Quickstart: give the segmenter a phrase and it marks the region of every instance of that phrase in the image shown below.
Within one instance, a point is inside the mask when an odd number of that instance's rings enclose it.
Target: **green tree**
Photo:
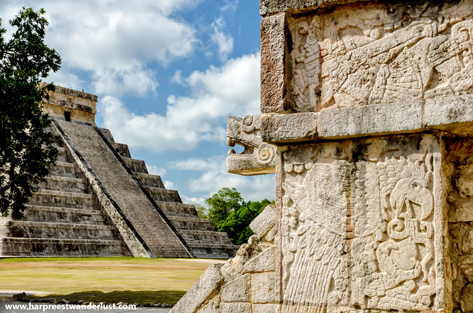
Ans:
[[[232,211],[238,210],[243,203],[243,199],[238,191],[234,188],[226,188],[226,187],[219,190],[218,192],[207,199],[205,201],[209,209],[208,212],[208,217],[214,227],[217,229],[221,223],[225,221]]]
[[[220,232],[226,232],[233,244],[240,245],[246,242],[253,233],[249,227],[250,223],[256,218],[271,201],[265,199],[261,201],[251,201],[245,202],[240,193],[234,188],[223,188],[213,195],[205,201],[208,207],[207,214],[207,218],[209,218],[215,228]]]
[[[208,209],[204,206],[198,203],[193,203],[194,206],[196,210],[199,217],[199,218],[208,219]]]
[[[30,8],[23,8],[19,13],[9,24],[17,29],[7,42],[4,37],[6,30],[0,26],[0,165],[0,213],[5,216],[11,213],[13,217],[21,217],[26,203],[33,192],[37,190],[35,186],[48,175],[50,166],[54,164],[58,156],[58,152],[54,145],[57,141],[57,137],[46,129],[50,124],[50,117],[42,112],[41,102],[48,99],[47,91],[54,90],[53,84],[44,84],[40,81],[47,77],[50,72],[59,70],[61,61],[60,57],[56,51],[50,48],[44,43],[45,29],[48,24],[47,20],[42,16],[46,13],[43,8],[37,13]]]
[[[269,200],[265,199],[261,201],[249,201],[242,204],[238,210],[232,211],[225,221],[221,223],[218,227],[218,232],[226,232],[233,244],[240,245],[248,241],[248,239],[253,233],[249,226],[252,221],[260,214],[267,205],[271,203]]]

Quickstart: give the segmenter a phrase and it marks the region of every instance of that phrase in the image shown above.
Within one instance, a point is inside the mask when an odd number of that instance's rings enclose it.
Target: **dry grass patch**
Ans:
[[[120,300],[122,301],[143,303],[147,302],[174,303],[195,283],[210,264],[223,261],[219,260],[158,259],[128,258],[13,258],[0,260],[0,279],[3,290],[32,290],[46,292],[57,295],[70,295],[75,300],[114,302],[99,298],[110,298],[117,299],[128,294],[137,301]],[[76,297],[87,297],[91,299],[76,299]],[[160,299],[158,301],[148,301],[152,298]],[[142,298],[144,302],[137,300]]]

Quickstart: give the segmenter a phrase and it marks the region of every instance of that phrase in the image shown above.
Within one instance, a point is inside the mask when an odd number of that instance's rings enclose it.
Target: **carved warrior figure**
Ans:
[[[410,310],[421,310],[428,309],[435,291],[436,270],[433,264],[434,259],[432,214],[434,209],[433,191],[433,156],[431,146],[435,146],[436,139],[427,135],[420,144],[421,151],[408,157],[401,156],[400,147],[383,139],[369,140],[364,160],[355,162],[347,151],[355,151],[336,143],[328,143],[302,149],[295,149],[284,153],[285,180],[283,184],[282,213],[283,290],[284,294],[283,312],[322,312],[328,307],[352,305],[364,308],[383,309],[400,308]],[[349,201],[349,190],[357,196]],[[353,181],[352,172],[356,172],[358,176]],[[347,244],[352,251],[347,255]],[[350,235],[349,228],[355,233]]]
[[[430,7],[427,2],[420,8],[415,6],[405,9],[395,8],[403,14],[389,14],[389,10],[374,8],[367,9],[351,17],[346,11],[351,8],[343,8],[322,17],[317,15],[296,21],[292,29],[294,39],[292,92],[294,96],[294,110],[299,111],[314,111],[333,106],[352,106],[356,105],[419,100],[436,96],[460,95],[470,91],[473,85],[472,59],[473,23],[471,14],[462,3],[449,7]],[[433,11],[437,17],[432,19]]]

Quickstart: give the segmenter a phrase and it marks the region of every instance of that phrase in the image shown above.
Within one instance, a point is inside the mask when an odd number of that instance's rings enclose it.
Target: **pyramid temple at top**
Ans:
[[[57,164],[51,168],[51,173],[32,196],[22,219],[0,217],[0,257],[14,256],[27,257],[54,256],[114,256],[227,258],[232,257],[238,247],[232,245],[226,233],[216,232],[208,220],[199,218],[193,205],[182,203],[178,191],[166,189],[159,176],[149,174],[144,161],[131,158],[128,145],[115,142],[109,130],[97,128],[95,122],[97,96],[67,88],[57,87],[43,109],[52,116],[51,130],[62,138],[62,146],[58,147],[61,154]]]

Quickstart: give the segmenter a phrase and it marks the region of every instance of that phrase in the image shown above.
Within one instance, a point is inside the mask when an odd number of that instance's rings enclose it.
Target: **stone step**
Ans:
[[[64,223],[38,222],[13,220],[8,222],[5,228],[2,232],[6,237],[25,238],[44,238],[67,239],[96,239],[113,240],[117,238],[114,233],[114,229],[112,226],[102,225],[80,224]]]
[[[125,163],[131,170],[133,172],[148,173],[147,168],[144,161],[142,160],[134,159],[127,157],[122,157],[122,158]]]
[[[4,238],[0,238],[0,256],[34,257],[49,256],[87,257],[98,256],[130,256],[128,249],[123,245],[121,240],[107,240],[85,239],[62,239],[40,238],[17,238],[8,237]]]
[[[74,208],[91,209],[93,208],[92,195],[84,193],[66,192],[59,191],[55,190],[47,190],[41,189],[34,193],[30,199],[29,204],[34,205],[44,206],[61,207]]]
[[[179,229],[198,230],[205,230],[214,231],[214,229],[210,221],[206,219],[201,219],[197,217],[177,216],[168,216],[168,218],[176,229],[181,230]]]
[[[175,202],[156,201],[156,202],[163,212],[169,217],[173,216],[192,217],[198,217],[198,215],[194,205]]]
[[[56,147],[59,152],[58,160],[56,161],[61,162],[66,162],[66,163],[70,162],[70,160],[67,154],[66,149],[67,148],[61,147]]]
[[[85,192],[86,190],[85,180],[80,178],[71,177],[63,176],[57,176],[48,176],[45,181],[44,181],[37,185],[40,189],[49,190],[54,190],[72,192]]]
[[[232,244],[228,237],[226,233],[222,232],[213,231],[195,230],[187,230],[181,229],[183,230],[178,230],[179,233],[188,244],[195,243],[197,242],[203,244],[201,245],[206,246],[211,243],[214,244]]]
[[[130,152],[128,146],[129,145],[114,142],[110,142],[110,143],[112,146],[121,157],[131,158]]]
[[[177,190],[170,190],[162,188],[152,187],[145,187],[145,188],[153,199],[156,201],[163,202],[161,201],[168,202],[173,202],[182,203],[182,201]]]
[[[144,187],[150,187],[165,188],[160,176],[151,174],[136,172],[134,172],[135,177],[137,178]]]
[[[53,176],[77,177],[79,173],[75,168],[75,164],[70,162],[57,162],[55,166],[51,167],[50,171],[50,175]]]
[[[99,128],[99,129],[104,136],[110,143],[115,142],[113,136],[110,131],[109,129],[103,128]]]
[[[28,209],[24,211],[23,221],[33,221],[42,222],[63,223],[86,224],[102,225],[105,223],[102,215],[100,211],[93,209],[79,209],[59,207],[42,206],[32,205],[27,205]]]
[[[200,246],[199,245],[191,246],[190,247],[194,255],[198,258],[207,258],[228,259],[234,257],[239,246],[229,245],[216,245],[209,244]]]

